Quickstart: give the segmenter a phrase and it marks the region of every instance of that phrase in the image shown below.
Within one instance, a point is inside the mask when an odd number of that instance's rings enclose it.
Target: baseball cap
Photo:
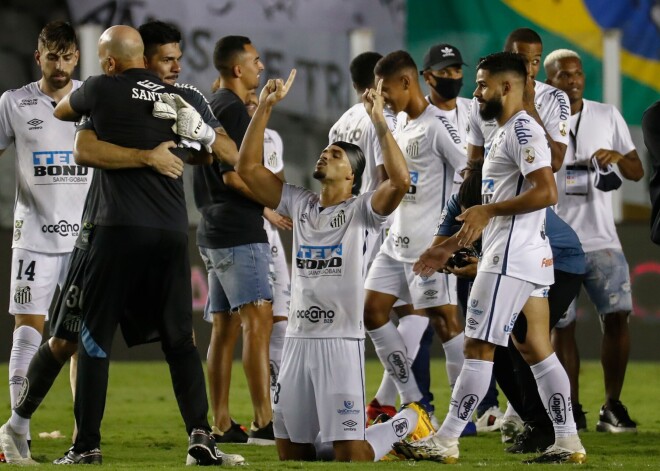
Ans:
[[[599,166],[597,161],[594,156],[592,159],[592,164],[596,172],[594,183],[595,187],[600,190],[606,192],[618,189],[622,184],[622,180],[615,171],[613,165],[610,164],[604,169]]]
[[[444,43],[442,44],[434,45],[426,53],[423,60],[423,68],[420,72],[420,76],[424,70],[434,69],[439,70],[452,65],[468,65],[463,62],[460,51],[455,47],[449,44]]]

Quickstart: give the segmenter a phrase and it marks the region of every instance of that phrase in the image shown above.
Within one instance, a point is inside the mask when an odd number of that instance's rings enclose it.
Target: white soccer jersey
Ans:
[[[554,282],[552,253],[545,231],[545,209],[512,216],[498,216],[491,218],[482,235],[482,257],[477,270],[505,275],[542,285],[550,285]],[[540,125],[525,112],[521,111],[515,115],[500,128],[494,139],[484,163],[482,171],[482,199],[484,204],[506,201],[528,190],[532,185],[523,178],[528,174],[543,167],[550,167],[550,153],[545,135]]]
[[[290,217],[294,225],[293,232],[291,306],[286,336],[306,338],[364,338],[363,311],[364,296],[362,270],[367,261],[363,251],[367,231],[378,231],[386,218],[375,213],[371,206],[372,192],[351,198],[335,206],[321,210],[318,194],[297,186],[285,184],[277,211]]]
[[[567,165],[570,169],[577,164],[581,166],[587,165],[592,155],[599,149],[614,150],[624,155],[635,149],[628,127],[620,113],[614,106],[584,99],[580,119],[580,113],[571,116],[571,132],[575,135],[578,119],[580,124],[577,130],[577,152],[573,139],[571,139],[561,168],[556,175],[558,194],[557,214],[575,230],[581,242],[584,251],[588,252],[610,248],[622,249],[615,227],[612,206],[612,192],[604,192],[594,188],[595,171],[582,171],[588,175],[586,194],[567,194],[567,179],[575,177],[575,169],[567,173]]]
[[[464,144],[460,134],[436,107],[429,104],[420,116],[412,120],[404,113],[399,114],[394,136],[405,157],[410,174],[411,184],[408,192],[394,214],[394,219],[387,238],[380,249],[397,261],[413,263],[432,240],[434,235],[434,229],[443,208],[452,191],[455,170],[466,166],[466,156],[463,150]]]
[[[568,119],[570,115],[570,107],[567,95],[562,91],[543,82],[535,81],[535,106],[547,132],[554,141],[567,145],[569,140]],[[487,152],[498,128],[496,120],[484,121],[479,114],[479,104],[475,97],[471,105],[468,121],[467,140],[469,144],[485,147]]]
[[[264,161],[264,166],[274,173],[279,173],[284,169],[283,154],[283,143],[279,134],[274,130],[266,128],[264,136],[264,147],[263,151]]]
[[[365,169],[362,178],[360,193],[364,193],[375,190],[378,185],[377,167],[383,163],[380,147],[372,122],[363,104],[357,103],[344,113],[329,131],[329,144],[338,141],[345,141],[359,146],[365,155]],[[392,132],[396,122],[396,117],[386,106],[383,111],[388,126]]]
[[[5,149],[14,141],[18,161],[16,167],[16,180],[17,184],[14,214],[14,234],[12,247],[44,253],[64,253],[72,251],[75,240],[79,232],[84,201],[92,178],[92,169],[75,164],[73,153],[75,123],[57,120],[53,115],[54,103],[50,97],[42,93],[36,81],[21,88],[5,92],[0,99],[0,149]],[[73,90],[77,89],[82,82],[73,80]]]

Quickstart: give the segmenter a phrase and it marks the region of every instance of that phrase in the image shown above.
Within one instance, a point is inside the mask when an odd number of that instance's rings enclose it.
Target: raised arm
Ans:
[[[410,186],[410,176],[405,159],[398,145],[388,127],[383,113],[382,78],[377,85],[377,90],[370,89],[366,90],[363,96],[365,107],[372,121],[381,149],[384,167],[387,177],[376,189],[371,201],[374,212],[381,215],[389,215],[397,208]]]
[[[262,90],[258,106],[250,122],[239,151],[239,161],[235,168],[237,173],[254,195],[256,200],[265,206],[271,208],[278,208],[281,199],[283,182],[262,164],[263,152],[264,133],[274,105],[285,97],[293,82],[297,71],[293,69],[285,84],[281,79],[270,80]]]
[[[70,103],[70,98],[72,91],[59,101],[54,110],[53,115],[57,118],[64,121],[78,121],[82,116],[81,114],[75,111],[72,107]]]

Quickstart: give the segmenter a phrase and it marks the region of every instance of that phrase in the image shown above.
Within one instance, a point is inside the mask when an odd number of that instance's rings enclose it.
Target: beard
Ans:
[[[320,181],[324,179],[325,177],[325,172],[321,170],[314,170],[312,177],[315,179]]]
[[[70,83],[71,79],[71,74],[64,72],[58,72],[53,74],[52,74],[45,78],[46,82],[54,89],[61,89],[65,87]]]
[[[484,101],[483,106],[484,107],[480,106],[479,113],[482,119],[488,121],[499,118],[501,116],[503,109],[502,101],[501,100],[501,95],[490,100]]]

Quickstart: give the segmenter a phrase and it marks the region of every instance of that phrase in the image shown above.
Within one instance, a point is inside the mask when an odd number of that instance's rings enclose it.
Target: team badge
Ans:
[[[535,158],[535,151],[533,147],[525,147],[523,150],[525,161],[530,164],[534,162]]]
[[[561,122],[559,127],[560,133],[562,136],[566,136],[567,134],[567,123],[564,121]]]

